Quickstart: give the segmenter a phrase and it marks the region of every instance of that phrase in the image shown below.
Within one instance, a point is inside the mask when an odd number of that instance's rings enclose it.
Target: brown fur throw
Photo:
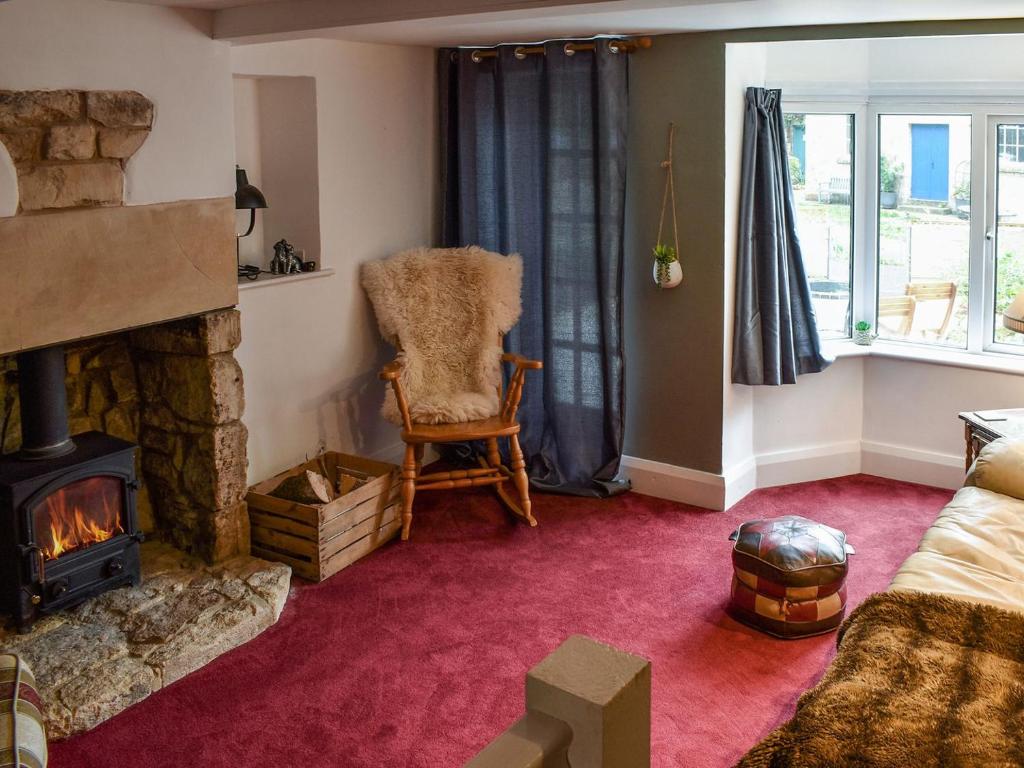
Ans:
[[[895,591],[875,594],[860,605],[841,627],[838,654],[818,685],[801,696],[794,717],[763,740],[740,761],[739,768],[834,768],[851,765],[866,768],[992,767],[1024,765],[1024,614],[926,593]]]
[[[382,336],[399,350],[399,358],[403,363],[400,380],[409,405],[413,422],[431,424],[461,422],[495,416],[499,409],[497,388],[501,380],[499,335],[508,332],[520,318],[521,306],[522,261],[518,255],[503,256],[475,247],[455,249],[412,249],[383,260],[362,265],[362,283],[373,304]],[[401,425],[401,417],[390,386],[382,410],[384,417]]]

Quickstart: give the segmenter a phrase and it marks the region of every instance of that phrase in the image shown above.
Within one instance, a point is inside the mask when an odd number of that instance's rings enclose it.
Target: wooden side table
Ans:
[[[965,466],[968,471],[981,449],[993,440],[1005,437],[1012,437],[1024,439],[1024,409],[1004,409],[993,411],[975,411],[961,412],[958,417],[965,422],[965,439],[966,443]]]

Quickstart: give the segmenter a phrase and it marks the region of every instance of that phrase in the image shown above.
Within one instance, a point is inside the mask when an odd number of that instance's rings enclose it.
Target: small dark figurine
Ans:
[[[283,239],[274,244],[274,255],[271,261],[270,270],[272,274],[287,274],[298,273],[302,271],[303,264],[300,258],[295,252],[293,246]]]

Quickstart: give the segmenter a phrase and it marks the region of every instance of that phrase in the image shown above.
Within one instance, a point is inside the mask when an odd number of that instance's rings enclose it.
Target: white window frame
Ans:
[[[859,298],[867,288],[863,280],[862,271],[858,265],[858,255],[865,252],[864,230],[860,223],[863,218],[861,207],[866,204],[865,190],[867,146],[866,113],[867,101],[860,102],[805,100],[783,100],[783,111],[787,113],[854,116],[853,148],[853,166],[851,170],[851,206],[852,210],[851,229],[852,233],[850,286],[852,325],[859,321],[858,308]],[[850,335],[829,340],[851,339]]]
[[[783,100],[783,110],[787,112],[854,115],[855,142],[854,157],[853,250],[852,321],[868,321],[874,328],[877,322],[879,193],[878,188],[878,139],[881,115],[961,115],[971,117],[971,202],[968,280],[968,335],[966,348],[887,338],[884,343],[917,350],[934,350],[938,355],[964,353],[1020,360],[1024,357],[1024,347],[994,342],[994,312],[987,312],[988,307],[994,307],[995,287],[995,165],[998,143],[995,127],[998,121],[1024,121],[1024,98],[1014,96],[980,97],[967,95],[937,96],[932,92],[920,95],[851,95],[848,99],[807,93]],[[985,190],[984,200],[978,201],[977,190]]]

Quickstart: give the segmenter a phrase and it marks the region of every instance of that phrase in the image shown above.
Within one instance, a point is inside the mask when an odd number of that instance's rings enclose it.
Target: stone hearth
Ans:
[[[0,631],[0,651],[19,654],[33,669],[44,705],[49,738],[63,738],[89,729],[213,660],[224,652],[245,643],[276,622],[287,599],[291,572],[288,566],[242,556],[209,567],[166,544],[147,543],[142,546],[143,586],[113,590],[69,611],[40,620],[30,634],[20,635]]]

